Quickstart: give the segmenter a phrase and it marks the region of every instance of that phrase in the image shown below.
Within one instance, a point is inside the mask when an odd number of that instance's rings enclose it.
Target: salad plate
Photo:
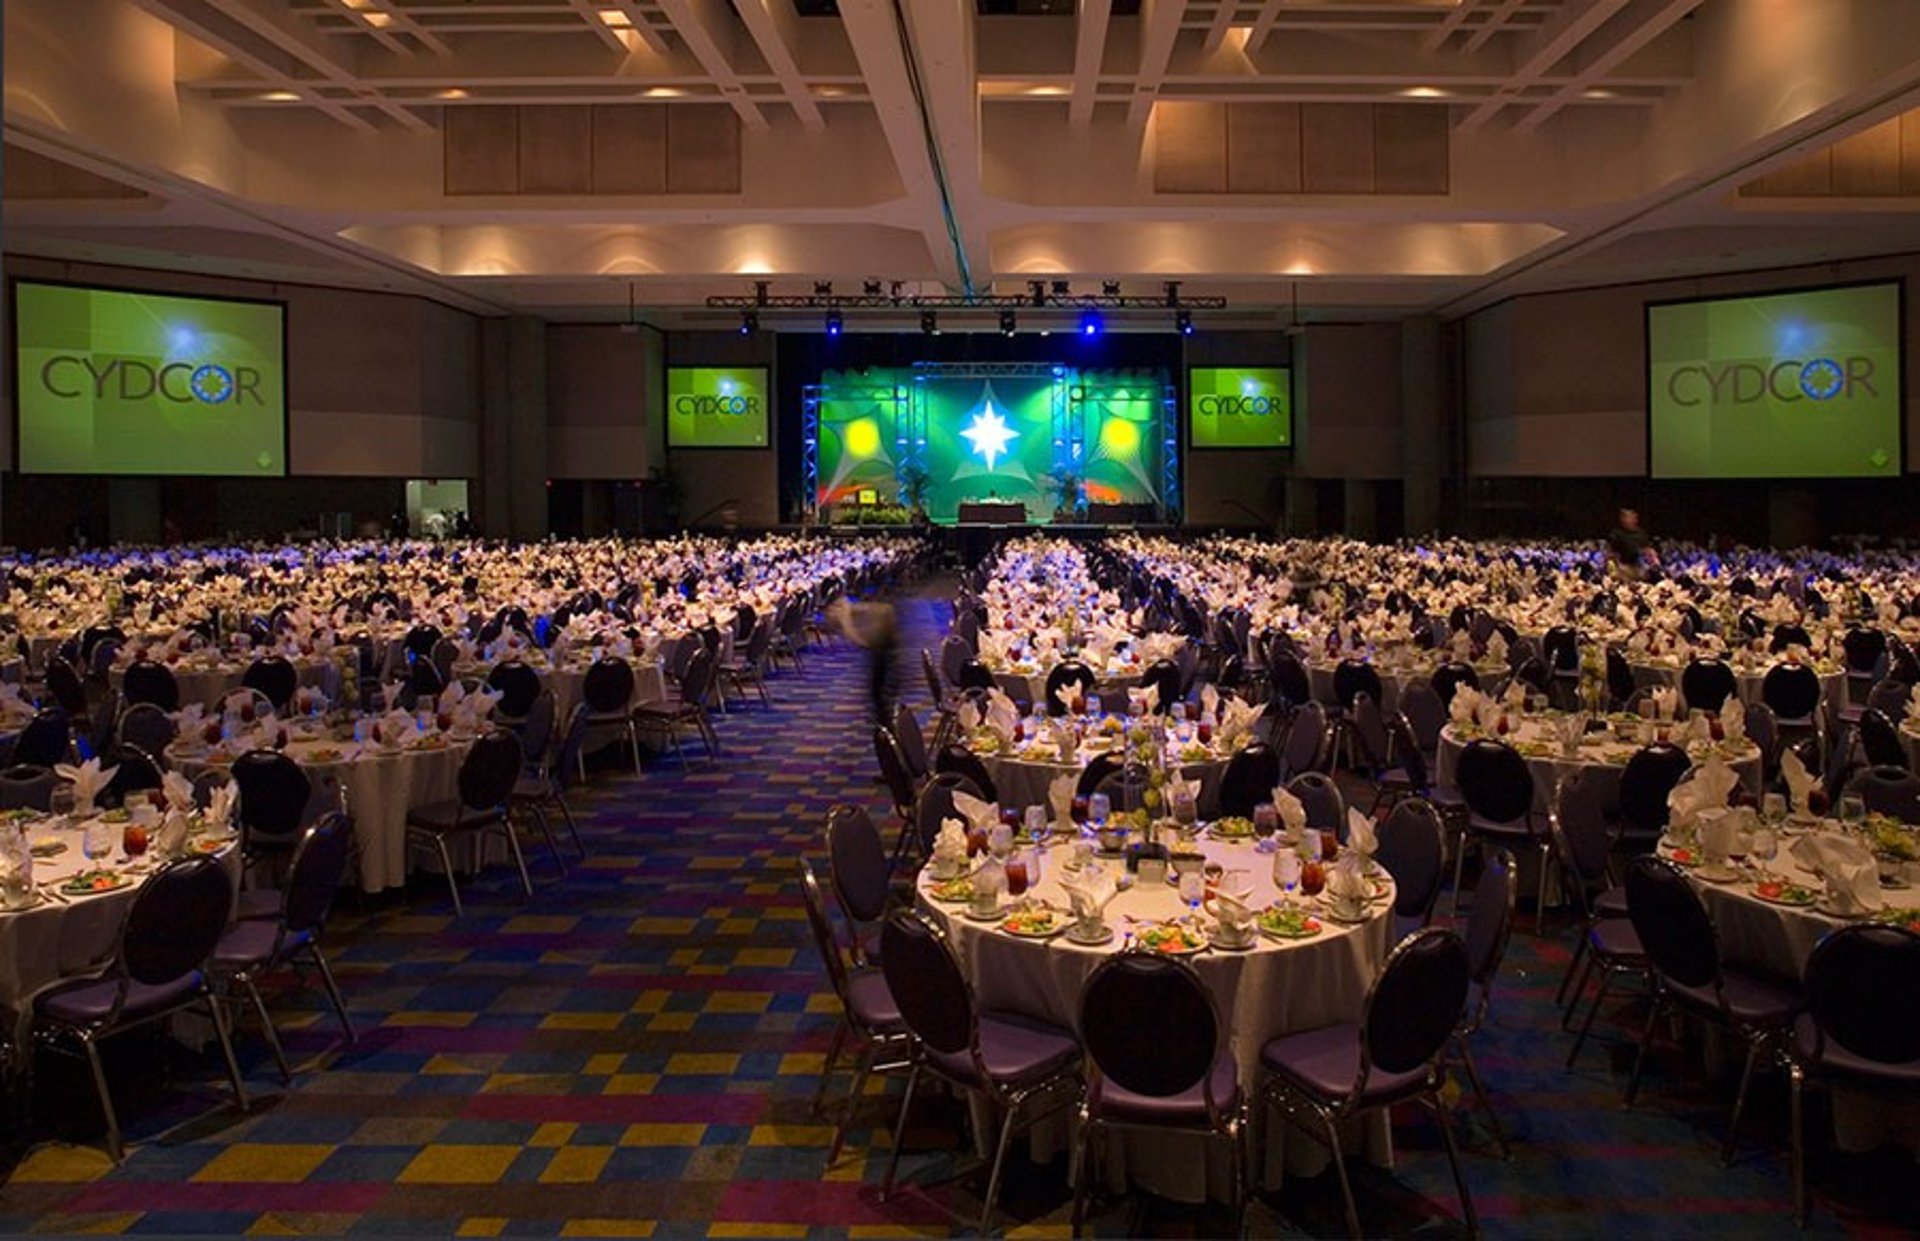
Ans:
[[[1276,906],[1261,912],[1256,918],[1256,924],[1261,932],[1273,938],[1285,940],[1296,940],[1312,938],[1322,933],[1325,926],[1305,908]]]
[[[1180,922],[1165,922],[1151,925],[1139,931],[1137,937],[1140,944],[1148,950],[1172,956],[1187,956],[1203,951],[1210,946],[1207,936]]]
[[[1111,941],[1115,933],[1112,926],[1103,923],[1090,934],[1083,932],[1077,924],[1070,925],[1063,936],[1071,943],[1082,946],[1097,946]]]
[[[1801,908],[1810,907],[1816,903],[1817,895],[1812,889],[1796,884],[1775,880],[1768,880],[1755,884],[1754,894],[1757,899],[1770,904]]]
[[[1037,939],[1051,938],[1066,929],[1070,920],[1055,910],[1042,905],[1009,911],[1004,917],[1001,928],[1011,935],[1022,938]]]
[[[59,891],[69,896],[89,896],[119,890],[130,886],[132,881],[127,876],[110,870],[94,869],[73,876],[59,885]]]
[[[928,895],[935,901],[946,903],[966,903],[971,901],[973,894],[973,881],[971,875],[963,875],[933,883],[928,887]]]
[[[1254,825],[1250,819],[1238,816],[1228,816],[1214,821],[1209,830],[1216,838],[1226,840],[1242,840],[1254,836]]]

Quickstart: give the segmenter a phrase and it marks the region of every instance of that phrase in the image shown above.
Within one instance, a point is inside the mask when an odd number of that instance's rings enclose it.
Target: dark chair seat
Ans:
[[[1920,1060],[1894,1064],[1865,1058],[1848,1051],[1832,1038],[1821,1039],[1814,1018],[1809,1014],[1802,1014],[1793,1026],[1793,1054],[1801,1063],[1816,1066],[1820,1073],[1837,1078],[1854,1078],[1864,1085],[1876,1088],[1899,1086],[1920,1089]]]
[[[269,966],[278,958],[311,942],[313,936],[311,930],[287,931],[283,937],[277,923],[264,920],[245,920],[235,922],[222,935],[215,948],[211,963],[218,972],[235,972]]]
[[[1624,919],[1627,915],[1627,903],[1624,888],[1613,887],[1599,893],[1592,899],[1592,909],[1595,916],[1604,919]]]
[[[1475,834],[1499,840],[1533,844],[1538,843],[1540,833],[1526,819],[1509,822],[1496,822],[1477,815],[1470,815],[1467,829]]]
[[[53,1020],[77,1026],[89,1026],[107,1022],[114,1014],[114,1003],[121,987],[117,978],[107,977],[102,979],[80,980],[42,993],[34,1002],[40,1014]],[[196,971],[161,984],[148,984],[133,980],[127,981],[125,1002],[120,1011],[119,1021],[124,1024],[137,1021],[145,1014],[162,1012],[179,1005],[202,987],[202,974]]]
[[[246,889],[238,893],[235,914],[237,920],[276,919],[280,916],[283,900],[283,892],[275,888]]]
[[[523,773],[517,780],[510,795],[513,801],[545,801],[555,796],[555,785],[549,776],[537,773]]]
[[[1733,1020],[1746,1025],[1777,1026],[1786,1024],[1805,1004],[1804,997],[1777,979],[1734,965],[1725,965],[1722,972],[1726,1008]],[[1670,978],[1665,981],[1669,992],[1685,1002],[1712,1011],[1718,1011],[1718,1001],[1713,987],[1686,985]]]
[[[1209,1123],[1205,1085],[1199,1082],[1179,1093],[1167,1096],[1143,1095],[1127,1089],[1111,1079],[1102,1077],[1090,1090],[1091,1102],[1104,1119],[1115,1122],[1205,1126]],[[1213,1097],[1221,1114],[1232,1114],[1241,1104],[1235,1061],[1229,1052],[1223,1049],[1217,1057],[1211,1071]]]
[[[501,819],[498,811],[490,809],[476,809],[463,805],[459,799],[455,798],[431,803],[408,810],[407,825],[441,833],[452,833],[477,830],[497,824]]]
[[[883,975],[877,970],[850,973],[847,982],[847,1002],[855,1020],[869,1029],[879,1030],[901,1027],[902,1016]]]
[[[1330,1104],[1346,1100],[1358,1076],[1360,1064],[1360,1030],[1356,1024],[1342,1023],[1283,1036],[1264,1044],[1261,1054],[1263,1066],[1319,1101]],[[1374,1107],[1419,1094],[1428,1082],[1428,1065],[1394,1074],[1376,1067],[1369,1076],[1364,1094],[1357,1102],[1358,1107]]]
[[[1017,1088],[1063,1070],[1080,1060],[1081,1049],[1069,1032],[1017,1013],[983,1011],[978,1018],[980,1058],[988,1074],[1007,1088]],[[942,1073],[959,1081],[972,1082],[979,1080],[973,1059],[966,1049],[947,1054],[928,1048],[928,1060]]]
[[[1588,942],[1592,950],[1604,960],[1611,960],[1621,965],[1631,967],[1634,963],[1645,961],[1645,951],[1638,934],[1629,920],[1624,917],[1601,917],[1587,929]]]

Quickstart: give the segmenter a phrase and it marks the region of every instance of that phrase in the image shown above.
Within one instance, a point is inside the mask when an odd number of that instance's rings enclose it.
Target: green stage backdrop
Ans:
[[[667,445],[673,448],[765,448],[769,443],[769,411],[767,369],[754,367],[734,368],[669,367],[667,373]]]
[[[939,368],[885,368],[827,372],[817,391],[818,449],[816,501],[822,505],[850,502],[869,487],[890,499],[898,496],[900,467],[916,462],[928,470],[928,515],[936,522],[954,522],[961,502],[993,499],[1022,502],[1034,521],[1051,521],[1060,497],[1055,480],[1068,472],[1083,482],[1085,500],[1094,503],[1160,503],[1166,379],[1160,371],[1085,371],[1058,366],[1008,373],[942,374]]]
[[[1649,306],[1647,314],[1649,373],[1649,466],[1654,478],[1731,478],[1897,476],[1901,471],[1900,286],[1884,284]]]
[[[278,304],[133,293],[22,282],[16,284],[18,467],[22,472],[170,475],[283,475],[287,469],[283,307]]]
[[[1192,448],[1278,448],[1291,446],[1291,403],[1290,370],[1286,368],[1194,367],[1188,370],[1189,442]]]

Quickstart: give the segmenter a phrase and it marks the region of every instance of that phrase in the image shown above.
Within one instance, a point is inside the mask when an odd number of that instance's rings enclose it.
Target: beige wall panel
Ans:
[[[1374,104],[1374,190],[1380,194],[1444,194],[1449,191],[1449,129],[1447,108],[1422,105]]]
[[[1365,194],[1373,192],[1375,175],[1374,160],[1373,110],[1370,104],[1302,104],[1303,188],[1307,194]]]
[[[1221,193],[1227,191],[1227,110],[1224,104],[1162,101],[1154,106],[1154,191],[1160,193]]]
[[[517,192],[519,173],[517,109],[512,107],[466,106],[443,108],[444,182],[447,195],[511,194]]]
[[[1901,191],[1901,120],[1896,118],[1838,142],[1832,150],[1833,194],[1858,197],[1897,196]]]
[[[592,111],[584,107],[557,106],[525,106],[519,109],[519,191],[525,194],[585,194],[591,189],[593,153]]]
[[[1301,191],[1301,156],[1300,105],[1288,103],[1244,103],[1227,105],[1227,191],[1234,193],[1269,194],[1295,194]]]
[[[740,128],[738,115],[728,106],[669,106],[667,122],[667,192],[681,194],[728,194],[741,192]]]
[[[592,192],[598,194],[658,194],[666,191],[667,113],[666,105],[593,105],[592,110]]]

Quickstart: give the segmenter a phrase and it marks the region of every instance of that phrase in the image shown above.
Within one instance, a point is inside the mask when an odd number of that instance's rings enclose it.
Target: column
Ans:
[[[1401,389],[1403,506],[1405,534],[1420,537],[1437,530],[1441,523],[1441,483],[1446,461],[1447,411],[1451,402],[1438,319],[1430,316],[1405,320],[1401,325]]]

